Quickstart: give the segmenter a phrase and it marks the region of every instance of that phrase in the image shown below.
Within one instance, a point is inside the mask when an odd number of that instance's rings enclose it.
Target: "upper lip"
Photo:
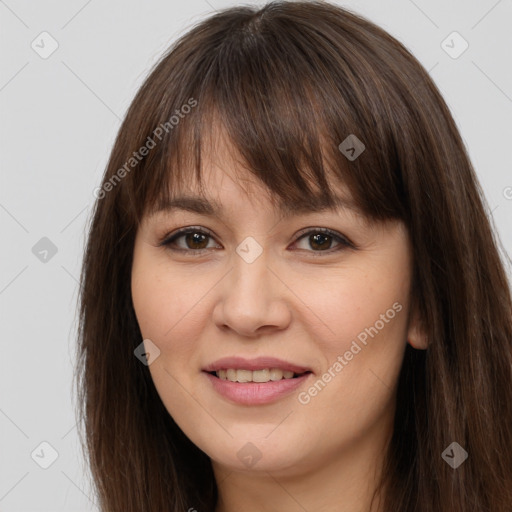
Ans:
[[[209,372],[216,371],[223,369],[258,370],[269,368],[276,368],[284,371],[288,370],[298,374],[310,371],[310,368],[299,365],[280,359],[268,356],[262,356],[257,358],[247,359],[240,357],[227,357],[219,359],[203,368],[203,371]]]

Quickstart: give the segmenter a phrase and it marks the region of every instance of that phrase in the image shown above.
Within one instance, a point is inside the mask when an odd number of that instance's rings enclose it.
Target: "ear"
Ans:
[[[417,307],[413,307],[410,312],[408,329],[407,334],[407,342],[414,348],[420,350],[426,350],[428,347],[428,341],[424,327],[423,327]]]

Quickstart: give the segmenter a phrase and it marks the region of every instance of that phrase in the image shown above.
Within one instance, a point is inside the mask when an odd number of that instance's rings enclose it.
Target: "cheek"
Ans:
[[[193,280],[193,276],[174,271],[170,272],[165,264],[149,256],[143,251],[135,251],[131,284],[133,305],[143,339],[149,339],[160,349],[160,354],[148,368],[156,389],[166,408],[186,432],[193,430],[193,425],[182,424],[182,419],[188,420],[191,407],[195,402],[191,398],[190,392],[196,394],[193,385],[197,364],[198,347],[194,340],[198,340],[203,327],[200,320],[204,313],[201,300],[208,288],[208,283],[203,281],[204,287]],[[196,410],[195,418],[201,415],[201,410]]]
[[[320,286],[310,286],[304,281],[302,295],[308,297],[308,303],[322,321],[324,336],[314,336],[323,345],[322,351],[332,357],[349,349],[352,341],[358,339],[364,343],[365,338],[370,339],[379,336],[383,346],[388,342],[404,341],[407,323],[407,307],[409,291],[409,281],[407,273],[399,271],[400,265],[392,268],[352,269],[347,274],[330,276],[330,279]]]
[[[387,414],[394,398],[394,392],[403,359],[406,343],[409,288],[409,271],[407,254],[395,253],[388,263],[370,264],[360,268],[353,267],[346,274],[336,276],[324,290],[325,294],[308,295],[316,302],[323,321],[329,326],[326,336],[317,339],[325,358],[325,366],[322,374],[299,400],[311,417],[324,414],[328,406],[330,418],[343,418],[343,427],[336,421],[323,427],[333,435],[346,428],[346,437],[364,432]]]
[[[304,404],[312,416],[325,414],[325,408],[329,406],[331,415],[346,418],[345,425],[369,425],[382,415],[392,400],[406,345],[409,284],[408,262],[406,255],[395,254],[391,264],[367,265],[360,268],[352,267],[349,272],[336,274],[319,287],[307,286],[303,291],[309,298],[308,303],[321,319],[321,336],[318,331],[308,333],[315,341],[323,356],[323,369],[317,380],[300,398],[299,403]]]
[[[204,273],[200,279],[197,278],[197,273],[190,269],[175,270],[169,268],[165,261],[161,261],[141,253],[140,257],[134,257],[134,264],[132,270],[132,297],[134,308],[143,339],[149,339],[158,346],[160,353],[158,364],[149,366],[157,387],[160,380],[156,373],[158,369],[170,372],[174,375],[186,380],[191,377],[190,370],[199,369],[201,352],[200,341],[203,337],[203,333],[211,316],[207,299],[209,290],[213,289],[218,278]]]
[[[170,272],[160,263],[153,261],[143,255],[137,256],[137,252],[132,270],[132,281],[131,285],[133,305],[142,334],[146,338],[154,339],[163,342],[169,337],[173,337],[175,332],[184,324],[189,328],[188,320],[194,317],[194,304],[197,304],[201,296],[201,288],[198,284],[175,271]]]

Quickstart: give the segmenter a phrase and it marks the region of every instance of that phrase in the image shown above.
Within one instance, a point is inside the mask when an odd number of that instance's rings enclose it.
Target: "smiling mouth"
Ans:
[[[263,383],[297,378],[312,372],[307,371],[300,373],[296,373],[289,370],[282,370],[278,368],[266,368],[259,370],[229,369],[222,369],[215,371],[206,372],[222,380],[226,380],[231,382],[246,383]]]

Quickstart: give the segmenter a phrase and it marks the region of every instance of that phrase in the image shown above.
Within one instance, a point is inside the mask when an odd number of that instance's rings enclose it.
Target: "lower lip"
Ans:
[[[271,381],[264,383],[239,383],[221,379],[209,373],[204,372],[217,392],[224,397],[239,404],[250,405],[258,405],[270,403],[276,401],[285,396],[290,394],[303,384],[309,377],[312,373],[307,373],[295,378],[287,379],[282,379],[278,381]]]

